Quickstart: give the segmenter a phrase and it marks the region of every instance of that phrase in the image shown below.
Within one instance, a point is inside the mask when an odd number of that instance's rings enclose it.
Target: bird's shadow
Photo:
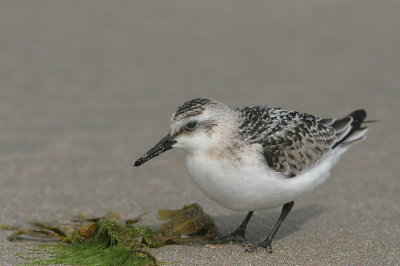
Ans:
[[[292,234],[300,229],[308,221],[321,215],[326,210],[318,205],[309,205],[297,209],[294,207],[281,226],[274,239],[280,239]],[[251,241],[256,240],[262,240],[266,238],[272,230],[276,223],[281,213],[281,209],[277,209],[272,211],[255,212],[248,224],[246,232],[246,238]],[[241,223],[244,219],[246,215],[245,213],[241,214],[236,214],[220,217],[213,217],[214,221],[219,229],[219,233],[224,236],[229,234],[235,230]]]

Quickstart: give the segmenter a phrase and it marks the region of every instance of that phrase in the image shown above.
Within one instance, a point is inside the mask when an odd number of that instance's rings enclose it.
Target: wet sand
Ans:
[[[235,229],[246,216],[218,205],[203,195],[186,174],[182,151],[172,150],[138,168],[132,168],[133,162],[166,135],[172,113],[184,101],[205,95],[233,107],[252,105],[272,105],[309,113],[322,117],[341,117],[358,108],[366,108],[369,119],[380,121],[371,125],[367,140],[352,147],[333,170],[327,182],[298,200],[276,237],[273,255],[261,250],[247,255],[239,244],[212,248],[201,246],[169,246],[151,251],[162,261],[177,261],[179,265],[399,265],[400,249],[400,181],[397,175],[400,171],[400,123],[398,117],[400,113],[400,3],[396,1],[295,1],[251,1],[246,3],[237,1],[137,1],[133,2],[79,1],[0,1],[0,224],[21,224],[30,220],[69,220],[72,214],[103,215],[107,210],[118,211],[125,220],[149,211],[141,222],[142,226],[158,224],[156,210],[178,208],[197,201],[214,219],[223,235]],[[264,212],[257,212],[249,223],[248,238],[252,241],[265,238],[278,218],[280,208]],[[11,243],[5,239],[9,232],[0,231],[0,265],[14,265],[21,260],[12,254],[24,251],[23,242]]]

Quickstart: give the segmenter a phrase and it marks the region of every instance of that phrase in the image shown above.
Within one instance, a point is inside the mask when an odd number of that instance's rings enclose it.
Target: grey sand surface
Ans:
[[[181,103],[196,97],[207,96],[233,107],[252,105],[273,105],[326,117],[341,117],[358,108],[366,108],[369,119],[381,121],[370,125],[367,140],[354,146],[343,156],[326,183],[298,200],[276,237],[273,255],[262,251],[246,254],[240,244],[210,248],[199,246],[169,246],[151,251],[162,261],[178,261],[177,265],[400,265],[400,181],[398,175],[400,171],[400,106],[400,1],[256,1],[0,1],[0,223],[13,225],[36,219],[41,221],[68,220],[72,214],[103,215],[107,210],[118,211],[123,218],[132,218],[144,212],[151,212],[141,220],[142,225],[158,224],[156,210],[178,208],[197,201],[215,220],[222,234],[229,233],[239,225],[246,214],[231,211],[211,201],[202,194],[186,174],[182,151],[172,150],[138,168],[133,168],[132,163],[167,134],[170,116]],[[248,239],[264,239],[278,217],[280,208],[256,213],[249,224]],[[21,260],[12,254],[25,251],[24,247],[6,240],[8,232],[0,231],[0,265],[14,265]]]

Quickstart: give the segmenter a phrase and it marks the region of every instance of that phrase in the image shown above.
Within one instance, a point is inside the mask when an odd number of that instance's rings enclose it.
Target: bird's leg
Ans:
[[[249,253],[260,248],[266,248],[269,253],[273,253],[271,244],[274,237],[281,225],[291,210],[294,204],[294,201],[287,203],[283,206],[281,214],[278,220],[270,234],[265,240],[261,242],[250,248],[246,249],[245,253],[246,252]]]
[[[254,212],[255,211],[250,211],[247,215],[246,217],[241,224],[235,231],[230,234],[226,236],[221,237],[217,237],[213,240],[217,243],[223,243],[231,241],[235,241],[235,237],[238,236],[240,237],[240,242],[244,242],[245,240],[245,233],[247,225],[250,219]]]

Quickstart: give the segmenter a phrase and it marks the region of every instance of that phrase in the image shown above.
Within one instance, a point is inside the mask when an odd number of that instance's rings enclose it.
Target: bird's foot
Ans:
[[[262,249],[262,248],[267,250],[268,253],[273,253],[272,246],[272,241],[268,239],[251,246],[251,247],[245,250],[246,253],[250,253],[256,250]]]
[[[212,242],[214,242],[216,244],[220,244],[232,242],[237,243],[243,243],[247,242],[246,238],[244,236],[234,235],[226,235],[228,236],[223,236],[215,237]]]
[[[223,236],[215,237],[213,241],[213,242],[217,244],[222,243],[234,242],[235,243],[243,243],[247,242],[246,238],[245,237],[245,230],[239,228],[227,236]]]

